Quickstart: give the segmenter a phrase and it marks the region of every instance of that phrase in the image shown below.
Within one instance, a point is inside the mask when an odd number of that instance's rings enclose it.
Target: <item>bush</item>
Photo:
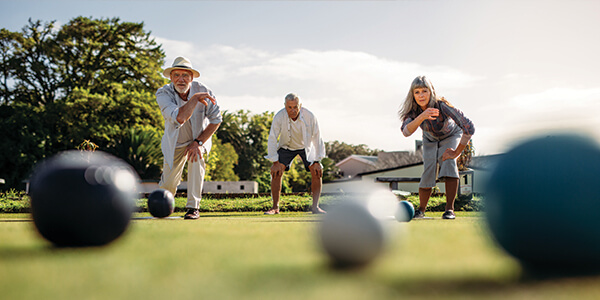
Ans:
[[[0,192],[0,213],[26,213],[30,212],[30,200],[25,191],[18,191],[14,189],[9,190],[4,192]]]

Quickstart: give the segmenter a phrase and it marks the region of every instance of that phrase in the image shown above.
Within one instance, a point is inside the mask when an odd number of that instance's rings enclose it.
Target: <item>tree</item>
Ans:
[[[115,141],[112,147],[108,148],[107,152],[121,158],[126,162],[133,167],[141,179],[159,179],[161,174],[163,162],[163,157],[161,149],[161,139],[162,133],[151,127],[138,127],[128,129],[120,136]]]
[[[251,180],[259,182],[259,191],[266,192],[270,190],[270,183],[265,182],[266,178],[270,178],[269,174],[270,170],[271,162],[264,158],[267,152],[268,136],[274,113],[270,112],[251,115],[248,111],[240,110],[234,113],[230,113],[226,111],[223,114],[223,121],[219,129],[216,134],[218,139],[225,144],[231,144],[239,158],[234,170],[240,180]]]
[[[372,150],[368,148],[366,144],[353,145],[340,142],[336,140],[332,142],[325,142],[326,152],[328,157],[334,161],[335,163],[339,162],[353,154],[358,155],[376,155],[382,150]]]
[[[85,139],[91,140],[104,150],[116,146],[115,143],[133,127],[150,127],[162,130],[163,123],[154,95],[144,91],[140,92],[127,90],[117,83],[113,83],[106,86],[106,92],[102,94],[94,94],[88,90],[76,88],[66,98],[58,100],[46,107],[42,118],[46,121],[46,128],[51,131],[48,138],[53,143],[52,147],[58,151],[69,148]]]
[[[53,22],[30,21],[20,32],[0,31],[0,62],[2,69],[0,76],[0,128],[3,138],[0,142],[0,168],[7,179],[7,184],[1,188],[17,187],[37,161],[63,150],[73,149],[86,139],[98,145],[100,150],[108,151],[133,128],[149,126],[162,131],[162,120],[154,95],[155,91],[167,81],[159,74],[165,56],[160,47],[143,28],[143,23],[120,22],[119,18],[107,19],[92,19],[79,17],[56,29]]]
[[[337,179],[341,178],[339,167],[335,166],[335,162],[331,159],[327,157],[321,160],[321,164],[323,165],[323,182],[328,182]]]
[[[11,106],[0,104],[0,146],[0,178],[4,178],[7,184],[0,186],[1,189],[19,188],[23,187],[22,181],[28,177],[35,162],[44,157],[45,157],[46,142],[42,121],[39,117],[39,108],[28,106],[19,103]]]
[[[12,32],[2,28],[0,31],[0,101],[0,105],[6,103],[10,100],[11,96],[11,84],[9,84],[11,77],[14,61],[14,50],[16,49],[17,39],[20,38],[20,34]]]
[[[119,18],[95,20],[83,17],[77,17],[57,30],[54,30],[54,22],[44,23],[30,21],[20,34],[3,31],[3,44],[8,44],[7,49],[2,49],[10,71],[4,73],[1,81],[14,80],[14,87],[5,86],[3,93],[7,101],[26,101],[34,105],[46,105],[69,94],[76,88],[85,88],[93,94],[103,94],[108,84],[121,83],[127,90],[143,90],[153,93],[165,82],[159,72],[165,56],[159,45],[143,29],[143,23],[120,22]]]
[[[235,174],[234,169],[235,164],[238,162],[238,155],[233,146],[229,143],[224,144],[213,134],[212,141],[213,143],[211,152],[207,159],[207,167],[205,180],[210,181],[238,181],[239,177]]]

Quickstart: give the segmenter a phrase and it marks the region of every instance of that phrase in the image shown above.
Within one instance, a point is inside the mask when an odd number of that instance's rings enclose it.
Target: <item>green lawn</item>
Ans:
[[[316,233],[319,217],[305,212],[293,212],[267,217],[258,212],[247,213],[203,213],[201,219],[194,221],[179,219],[149,219],[147,214],[137,214],[126,234],[113,243],[103,247],[75,249],[57,249],[38,236],[27,214],[0,214],[0,299],[154,299],[167,298],[222,299],[519,299],[600,299],[600,276],[538,280],[523,279],[519,265],[495,246],[488,236],[478,212],[458,212],[457,220],[440,220],[441,213],[428,213],[434,220],[414,220],[409,223],[395,223],[395,238],[386,252],[370,265],[355,270],[335,270],[317,244]]]

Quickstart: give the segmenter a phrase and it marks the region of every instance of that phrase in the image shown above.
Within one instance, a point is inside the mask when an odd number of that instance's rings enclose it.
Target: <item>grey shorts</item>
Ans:
[[[301,158],[305,167],[306,171],[310,171],[309,167],[311,164],[311,162],[307,161],[306,151],[304,149],[298,150],[289,150],[284,148],[280,148],[277,152],[279,156],[279,157],[278,161],[283,164],[284,164],[286,168],[285,171],[289,171],[291,163],[294,159],[296,156],[300,155]]]
[[[456,159],[449,159],[442,162],[442,156],[446,149],[450,148],[455,149],[459,144],[462,136],[461,132],[458,132],[438,141],[431,141],[424,137],[423,140],[423,153],[424,171],[421,178],[419,186],[421,188],[430,188],[436,186],[436,179],[446,177],[455,178],[459,178],[459,173]]]

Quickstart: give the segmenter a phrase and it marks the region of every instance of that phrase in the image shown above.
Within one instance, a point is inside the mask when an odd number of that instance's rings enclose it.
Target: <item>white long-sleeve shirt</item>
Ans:
[[[165,122],[165,128],[161,144],[161,149],[165,160],[172,168],[173,164],[175,149],[177,145],[179,132],[183,125],[177,121],[177,116],[179,112],[179,108],[186,103],[181,99],[171,83],[159,88],[156,94],[157,102],[159,106]],[[208,107],[201,103],[197,104],[192,115],[188,121],[191,125],[193,139],[199,136],[208,124],[218,124],[222,122],[222,117],[219,106],[214,104],[208,100]],[[208,92],[212,97],[216,99],[212,91],[207,87],[196,81],[192,81],[189,94],[188,99],[198,92]],[[211,139],[208,139],[204,145],[208,153],[211,147]]]
[[[307,158],[309,162],[319,161],[326,156],[324,143],[321,137],[317,119],[312,112],[302,107],[297,122],[301,121],[302,132]],[[291,127],[291,120],[288,115],[286,110],[282,109],[274,116],[268,140],[268,155],[264,157],[272,162],[278,161],[279,157],[277,152],[283,145],[288,145],[291,140],[291,136],[292,132]]]

